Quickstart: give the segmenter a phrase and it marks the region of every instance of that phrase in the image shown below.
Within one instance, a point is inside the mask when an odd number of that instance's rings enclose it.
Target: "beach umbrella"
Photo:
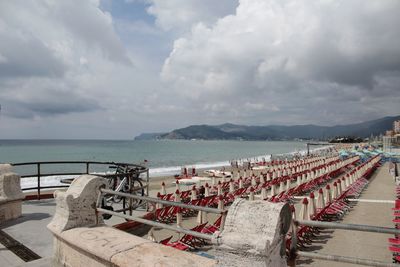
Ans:
[[[274,181],[271,185],[271,190],[270,195],[271,197],[275,195],[276,195],[275,188],[275,184]]]
[[[333,184],[332,195],[332,199],[336,199],[338,196],[338,189],[337,184],[335,181]]]
[[[290,179],[287,179],[286,182],[286,190],[285,190],[287,193],[290,189],[291,183]]]
[[[239,179],[239,188],[243,188],[243,180],[241,176]]]
[[[304,198],[302,202],[301,211],[300,209],[299,218],[301,220],[310,220],[310,217],[308,211],[308,206],[309,202],[308,202],[307,198]]]
[[[207,197],[210,195],[209,190],[209,185],[207,182],[205,185],[205,191],[204,196]]]
[[[267,181],[270,181],[271,179],[271,174],[268,170],[267,175]]]
[[[196,186],[193,186],[191,192],[191,200],[196,200],[197,199],[197,195]]]
[[[164,195],[166,195],[166,189],[165,184],[166,183],[162,182],[161,187],[161,193]]]
[[[164,206],[160,203],[156,203],[156,209],[159,209],[163,207]],[[161,194],[159,191],[157,194],[157,198],[160,199],[162,199]]]
[[[317,208],[319,209],[323,209],[325,206],[325,201],[324,197],[323,190],[321,187],[318,192],[317,201]]]
[[[252,186],[256,186],[257,185],[256,181],[255,176],[252,176],[251,179],[251,184]]]
[[[254,199],[254,188],[252,187],[250,187],[249,200],[250,201],[254,201],[255,197]]]
[[[180,195],[180,191],[177,189],[175,192],[175,196],[174,194],[175,200],[173,201],[177,202],[181,202]]]
[[[310,218],[312,218],[315,214],[316,216],[317,211],[316,210],[316,203],[315,196],[313,192],[311,192],[309,198],[309,207],[308,205],[309,210],[308,210]]]
[[[260,179],[260,183],[263,184],[265,183],[265,178],[263,174],[261,172]]]
[[[347,190],[349,186],[348,181],[348,175],[347,175],[343,177],[342,178],[342,185],[344,186],[344,190]]]
[[[217,195],[222,195],[222,185],[221,181],[219,181],[217,187]]]
[[[280,183],[279,189],[279,193],[286,191],[285,190],[284,183],[282,180]]]
[[[325,188],[326,189],[325,194],[326,199],[325,203],[327,204],[332,202],[332,195],[331,188],[329,184],[327,184]]]
[[[262,200],[267,199],[267,193],[266,186],[267,185],[263,184],[261,190],[261,198]]]
[[[303,183],[302,182],[301,176],[297,176],[297,178],[296,185],[299,186]]]
[[[338,179],[336,183],[337,183],[338,195],[339,197],[341,195],[343,191],[342,188],[342,184],[340,179]]]
[[[229,186],[229,192],[232,193],[235,191],[234,186],[234,184],[233,179],[230,179]]]
[[[223,210],[224,208],[224,202],[223,197],[224,196],[220,195],[218,197],[218,207],[216,207],[220,210]]]

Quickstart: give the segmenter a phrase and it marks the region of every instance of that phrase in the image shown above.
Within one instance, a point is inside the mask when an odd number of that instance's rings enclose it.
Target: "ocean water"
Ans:
[[[242,159],[294,152],[306,149],[306,143],[294,141],[205,141],[199,140],[195,141],[177,140],[145,141],[79,140],[0,140],[0,163],[13,163],[43,161],[104,161],[134,163],[139,163],[147,159],[151,177],[175,174],[179,173],[182,166],[202,168],[217,168],[225,165],[229,165],[229,161],[235,159]],[[42,166],[42,173],[53,172],[78,171],[73,168],[80,168],[79,172],[84,170],[84,166],[75,167],[68,165]],[[18,174],[33,173],[34,170],[27,167],[19,167]],[[97,171],[107,171],[101,168]]]

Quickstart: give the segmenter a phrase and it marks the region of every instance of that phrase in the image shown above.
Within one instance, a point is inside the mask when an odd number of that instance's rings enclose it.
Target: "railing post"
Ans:
[[[89,174],[89,164],[91,163],[87,162],[86,163],[86,174]]]
[[[40,190],[41,186],[40,182],[41,176],[40,163],[38,163],[37,166],[37,199],[40,200],[40,192],[41,194]]]

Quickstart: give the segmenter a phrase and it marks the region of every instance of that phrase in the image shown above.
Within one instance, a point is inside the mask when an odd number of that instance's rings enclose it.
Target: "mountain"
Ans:
[[[141,135],[135,137],[134,140],[153,140],[160,139],[161,136],[167,134],[165,133],[144,133],[140,134]]]
[[[174,130],[168,133],[162,134],[158,134],[156,138],[167,139],[186,139],[223,140],[281,140],[304,139],[315,139],[324,140],[338,136],[355,136],[365,138],[371,136],[371,134],[376,135],[383,133],[387,130],[392,129],[393,121],[400,120],[400,116],[386,117],[361,123],[345,125],[329,126],[305,125],[283,126],[276,125],[264,126],[252,126],[238,125],[227,123],[220,125],[193,125],[183,128]]]

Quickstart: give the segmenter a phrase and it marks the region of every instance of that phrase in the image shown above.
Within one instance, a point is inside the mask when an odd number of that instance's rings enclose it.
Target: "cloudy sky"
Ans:
[[[198,0],[15,0],[0,0],[0,138],[84,138],[129,139],[142,132],[162,132],[194,124],[216,124],[228,122],[251,125],[286,124],[308,124],[331,125],[358,122],[400,113],[400,1],[395,0]]]

